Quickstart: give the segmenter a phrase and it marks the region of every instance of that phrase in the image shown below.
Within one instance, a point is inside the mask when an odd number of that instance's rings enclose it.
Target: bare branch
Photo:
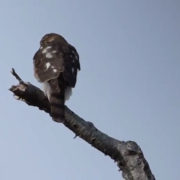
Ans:
[[[64,125],[75,133],[75,137],[78,136],[80,137],[97,149],[102,152],[106,155],[110,156],[117,164],[119,168],[122,172],[122,174],[125,180],[155,180],[155,178],[151,172],[150,168],[147,161],[145,159],[143,153],[140,148],[135,142],[131,141],[123,142],[125,141],[120,141],[109,136],[99,130],[90,122],[84,120],[77,115],[73,112],[67,107],[65,107],[65,120],[63,123]],[[33,85],[29,83],[25,83],[17,74],[13,68],[12,74],[19,80],[19,84],[10,88],[10,90],[18,99],[23,101],[29,105],[38,107],[39,109],[44,111],[50,114],[50,105],[47,98],[41,90]]]

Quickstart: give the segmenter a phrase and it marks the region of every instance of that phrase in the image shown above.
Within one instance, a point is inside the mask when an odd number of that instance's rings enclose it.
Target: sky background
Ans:
[[[135,141],[140,145],[153,173],[157,180],[178,180],[180,167],[180,90],[180,0],[111,0],[93,0],[89,1],[81,0],[33,0],[29,1],[19,0],[0,0],[0,49],[1,53],[0,68],[0,103],[0,179],[5,180],[41,180],[93,180],[118,180],[122,178],[115,163],[108,157],[104,155],[79,138],[73,139],[74,135],[71,131],[60,124],[54,123],[47,114],[14,99],[8,88],[17,82],[10,72],[13,66],[23,79],[41,87],[41,85],[34,79],[32,58],[35,52],[39,47],[39,42],[44,33],[55,32],[64,36],[71,44],[75,46],[80,56],[81,68],[76,87],[73,91],[73,95],[67,105],[76,113],[87,121],[91,121],[102,131],[113,137],[124,141],[131,140]]]

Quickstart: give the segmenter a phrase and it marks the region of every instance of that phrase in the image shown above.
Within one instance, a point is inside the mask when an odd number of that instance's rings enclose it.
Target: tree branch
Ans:
[[[64,125],[75,133],[75,135],[80,137],[97,149],[102,152],[106,155],[110,156],[117,164],[119,168],[122,172],[122,174],[125,180],[155,180],[155,178],[151,172],[150,168],[147,161],[145,159],[143,153],[140,148],[135,142],[131,141],[123,142],[125,141],[120,141],[109,136],[99,130],[90,122],[84,120],[77,115],[73,112],[67,107],[65,107],[65,119],[63,123]],[[41,90],[30,83],[24,82],[15,71],[16,70],[12,69],[12,73],[19,82],[19,84],[11,87],[9,90],[13,93],[16,98],[23,101],[29,105],[38,107],[39,109],[44,111],[50,114],[50,105],[48,100],[44,94]]]

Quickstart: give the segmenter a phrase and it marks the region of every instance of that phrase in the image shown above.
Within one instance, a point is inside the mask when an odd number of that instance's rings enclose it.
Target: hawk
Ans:
[[[80,70],[79,56],[75,48],[71,45],[60,35],[54,33],[50,33],[43,36],[40,42],[40,46],[39,50],[35,54],[33,59],[34,69],[34,74],[36,79],[40,82],[44,84],[44,92],[48,99],[50,104],[52,118],[57,122],[62,122],[64,119],[64,108],[65,100],[69,99],[72,92],[72,88],[74,88],[76,83],[77,75],[78,70]]]

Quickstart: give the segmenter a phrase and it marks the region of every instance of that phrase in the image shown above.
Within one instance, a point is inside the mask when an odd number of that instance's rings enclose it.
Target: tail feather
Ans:
[[[51,115],[54,121],[59,122],[63,122],[64,120],[64,108],[65,98],[64,96],[65,92],[64,87],[59,84],[58,81],[59,80],[54,79],[52,80],[50,80],[49,83],[51,91],[49,95],[49,101],[51,108]]]
[[[62,122],[64,119],[64,93],[62,94],[60,94],[56,93],[58,94],[53,93],[50,97],[49,101],[51,106],[51,115],[54,120],[58,122]]]

